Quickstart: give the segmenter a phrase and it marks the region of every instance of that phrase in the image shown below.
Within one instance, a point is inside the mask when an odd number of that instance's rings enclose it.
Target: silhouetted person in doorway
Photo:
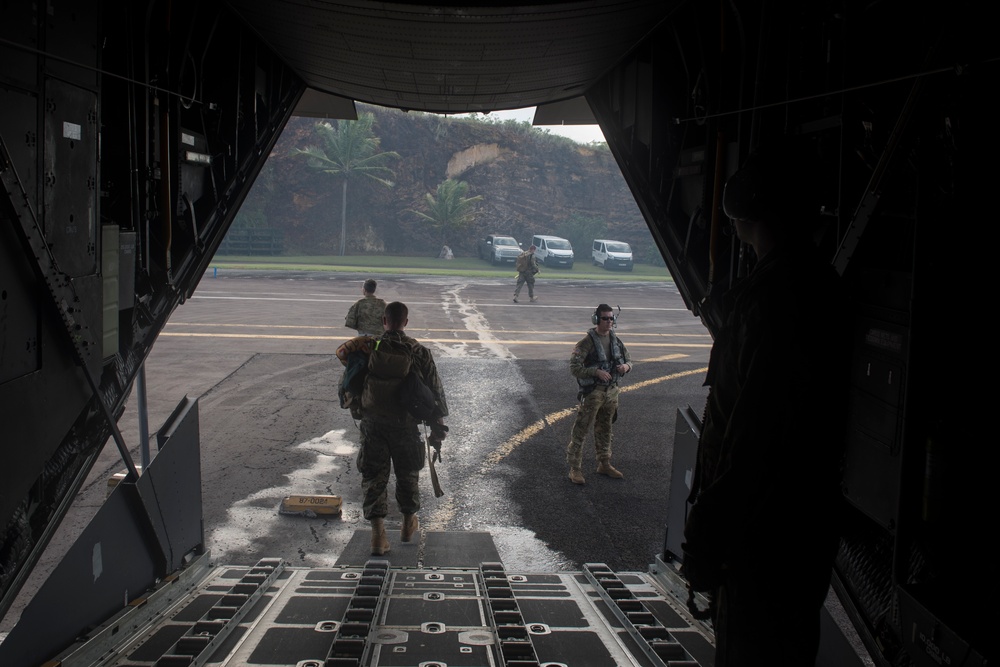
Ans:
[[[817,211],[808,180],[817,177],[787,146],[754,153],[726,184],[722,203],[741,241],[752,247],[757,261],[751,272],[723,297],[726,320],[713,345],[706,383],[710,385],[690,501],[694,503],[685,526],[683,571],[693,589],[711,596],[718,667],[770,664],[792,667],[815,665],[819,639],[819,613],[826,597],[839,538],[840,466],[845,433],[850,334],[848,313],[835,270],[817,252],[811,238]]]

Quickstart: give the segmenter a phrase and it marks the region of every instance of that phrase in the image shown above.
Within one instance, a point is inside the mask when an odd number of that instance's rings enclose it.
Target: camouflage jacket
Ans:
[[[382,319],[386,305],[385,301],[372,295],[360,299],[351,306],[345,319],[345,326],[354,329],[363,334],[380,335],[383,330]]]

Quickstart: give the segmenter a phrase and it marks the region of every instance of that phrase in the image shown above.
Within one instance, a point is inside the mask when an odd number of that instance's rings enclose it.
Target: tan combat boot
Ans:
[[[405,543],[410,542],[411,538],[419,530],[419,520],[415,514],[404,514],[400,541]]]
[[[569,480],[575,484],[581,485],[585,484],[585,480],[582,473],[581,469],[577,467],[571,467],[569,474]]]
[[[384,519],[381,518],[371,519],[372,527],[371,550],[371,554],[380,556],[390,551],[390,546],[388,541],[384,524]]]
[[[614,479],[622,479],[624,474],[612,466],[608,460],[599,461],[596,471],[597,474],[602,474]]]

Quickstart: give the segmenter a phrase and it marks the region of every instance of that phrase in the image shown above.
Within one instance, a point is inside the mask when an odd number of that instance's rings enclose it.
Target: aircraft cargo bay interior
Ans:
[[[612,293],[644,300],[630,337],[626,317],[592,310],[593,280],[554,283],[539,305],[557,310],[588,304],[579,330],[622,324],[621,338],[637,359],[668,364],[673,358],[657,349],[667,312],[682,311],[701,330],[692,359],[680,374],[696,394],[710,364],[721,364],[739,298],[760,281],[769,241],[755,227],[765,202],[809,200],[808,241],[845,296],[837,323],[817,331],[820,290],[796,269],[760,309],[781,315],[788,348],[827,343],[843,332],[844,358],[808,362],[839,365],[845,384],[788,391],[788,402],[806,406],[811,391],[844,428],[809,423],[785,472],[809,466],[812,445],[825,437],[838,441],[837,526],[829,595],[840,616],[822,612],[817,665],[986,665],[997,654],[992,636],[997,588],[988,543],[995,504],[986,427],[974,426],[983,374],[970,295],[983,284],[997,150],[992,98],[1000,77],[989,17],[973,3],[580,0],[576,2],[401,4],[369,1],[154,0],[11,3],[0,6],[0,616],[20,614],[0,643],[0,665],[778,665],[797,640],[786,628],[795,620],[794,609],[770,620],[755,655],[725,655],[725,628],[711,621],[717,600],[699,583],[689,518],[711,509],[690,496],[703,426],[711,437],[712,406],[685,405],[673,394],[642,395],[652,378],[622,399],[620,434],[637,434],[637,451],[670,450],[671,469],[642,486],[587,470],[586,488],[560,468],[552,483],[533,489],[534,514],[517,507],[516,494],[495,494],[496,484],[531,484],[550,461],[563,466],[563,450],[530,455],[526,442],[557,422],[567,431],[572,411],[559,411],[549,371],[568,379],[563,349],[551,364],[543,358],[553,339],[527,345],[514,318],[535,304],[498,298],[482,350],[536,349],[466,362],[427,311],[468,322],[474,308],[446,280],[386,279],[381,290],[411,303],[411,333],[430,347],[460,393],[481,393],[482,414],[448,417],[460,458],[461,446],[486,452],[466,481],[470,502],[515,497],[486,509],[542,521],[543,510],[574,544],[573,560],[531,567],[516,552],[533,525],[481,532],[454,499],[420,528],[419,549],[398,543],[399,523],[390,525],[392,550],[375,556],[363,520],[329,558],[312,568],[257,550],[250,521],[233,543],[243,545],[240,562],[217,562],[207,548],[203,466],[227,463],[204,435],[221,427],[199,421],[199,403],[212,404],[211,416],[246,422],[247,398],[297,397],[266,379],[289,373],[316,378],[334,404],[340,365],[329,371],[332,351],[287,352],[276,343],[209,387],[183,387],[185,369],[199,366],[197,355],[171,357],[170,389],[179,391],[159,422],[147,425],[157,455],[141,460],[137,439],[118,422],[146,398],[144,365],[173,334],[196,338],[201,321],[180,316],[210,308],[212,262],[286,127],[295,118],[359,120],[359,104],[380,106],[406,113],[469,114],[536,107],[534,125],[598,124],[651,238],[650,248],[631,247],[638,260],[647,250],[670,272],[670,290],[646,291],[630,282]],[[809,518],[792,530],[763,522],[728,527],[743,537],[753,591],[771,608],[803,582],[781,546],[813,539]],[[122,472],[26,605],[15,604],[102,456],[112,455]],[[269,475],[292,475],[276,450],[294,445],[342,457],[342,442],[311,439],[312,433],[224,457]],[[338,283],[293,286],[232,280],[232,290],[248,290],[254,299],[343,299]],[[774,515],[809,517],[799,504],[810,485],[765,475],[745,496],[774,498]],[[653,545],[649,553],[615,553],[635,541],[593,545],[585,523],[614,528]],[[574,512],[571,492],[609,490],[616,504],[605,511]],[[480,424],[519,409],[516,438]],[[766,420],[800,427],[796,411],[769,405]],[[775,159],[767,148],[795,144],[797,157]],[[649,566],[622,571],[587,555]],[[497,368],[493,383],[477,382],[476,373]],[[540,282],[566,268],[543,266]],[[613,225],[597,239],[620,240]],[[530,384],[535,394],[518,399],[517,389]],[[650,520],[650,502],[667,520]],[[609,349],[623,375],[632,370]],[[432,496],[429,469],[420,484]]]

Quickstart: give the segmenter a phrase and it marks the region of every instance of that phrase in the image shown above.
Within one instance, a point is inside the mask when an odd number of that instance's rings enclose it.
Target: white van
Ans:
[[[545,266],[558,266],[572,269],[574,262],[574,255],[572,246],[568,240],[560,237],[544,235],[534,235],[531,243],[536,246],[535,254],[538,261]]]
[[[627,271],[633,271],[633,258],[631,249],[628,243],[618,241],[598,239],[593,242],[592,254],[593,264],[602,266],[607,270],[614,268],[621,268]]]

